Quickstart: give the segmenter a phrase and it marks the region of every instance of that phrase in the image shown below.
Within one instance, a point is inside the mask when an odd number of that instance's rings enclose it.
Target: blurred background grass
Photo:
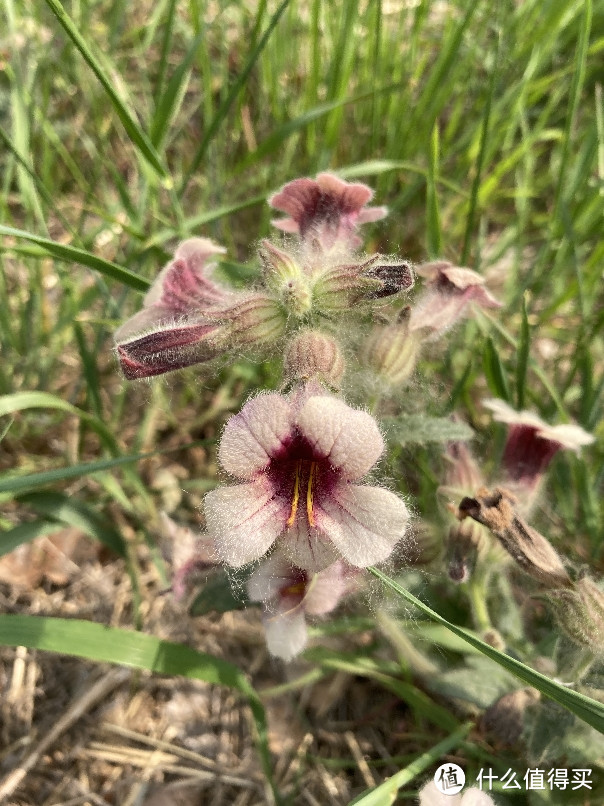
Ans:
[[[75,522],[122,554],[127,554],[135,592],[139,586],[136,554],[123,540],[146,542],[166,580],[153,535],[159,509],[168,509],[195,523],[201,494],[216,482],[213,444],[226,414],[237,409],[250,390],[279,383],[277,367],[241,361],[210,374],[194,369],[147,384],[126,385],[120,378],[112,351],[111,331],[140,306],[140,291],[152,280],[178,240],[198,233],[213,238],[230,250],[226,270],[237,279],[255,275],[254,244],[270,230],[266,197],[289,179],[329,169],[375,186],[377,203],[389,205],[390,216],[371,230],[369,248],[416,260],[440,256],[483,272],[505,306],[502,314],[468,323],[422,363],[423,380],[409,391],[410,410],[430,396],[429,412],[440,416],[455,408],[481,431],[487,466],[496,467],[504,432],[488,433],[479,397],[492,393],[536,410],[549,421],[573,420],[602,436],[603,345],[602,216],[604,208],[603,3],[565,0],[411,2],[391,0],[217,2],[67,2],[27,3],[3,0],[0,42],[1,235],[0,308],[1,519],[3,553],[61,522]],[[558,456],[549,478],[550,500],[540,513],[552,540],[564,540],[564,553],[602,576],[604,450],[601,441],[581,458]],[[438,451],[415,448],[391,459],[393,476],[421,514],[434,510]],[[126,456],[167,450],[140,463],[112,464]]]

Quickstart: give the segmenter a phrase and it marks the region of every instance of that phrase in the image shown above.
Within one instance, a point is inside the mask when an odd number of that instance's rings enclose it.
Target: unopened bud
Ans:
[[[269,343],[277,340],[285,331],[286,316],[282,306],[275,300],[266,294],[252,294],[242,301],[233,306],[228,311],[221,313],[225,320],[229,323],[231,336],[236,344],[250,346]]]
[[[478,494],[476,498],[464,498],[459,505],[459,520],[469,517],[484,525],[495,535],[506,550],[523,570],[547,588],[558,588],[567,587],[572,583],[559,556],[547,539],[523,521],[514,509],[515,498],[508,492],[499,488],[493,492],[483,489]]]
[[[315,282],[313,288],[313,303],[317,310],[326,313],[341,313],[349,310],[352,306],[357,304],[379,289],[382,285],[380,281],[362,274],[362,265],[356,264],[333,266],[322,272]]]
[[[374,328],[363,349],[361,359],[365,365],[384,378],[393,386],[402,386],[412,374],[415,368],[419,354],[420,342],[416,335],[409,332],[407,321]]]
[[[287,281],[300,275],[302,271],[294,257],[287,252],[281,249],[268,240],[264,240],[260,249],[259,254],[263,267],[263,273],[267,286],[275,288],[280,286],[283,281]]]
[[[337,342],[331,337],[316,330],[301,330],[288,345],[285,352],[284,361],[285,377],[290,381],[307,381],[315,378],[334,388],[338,388],[345,369],[343,358]]]
[[[582,577],[572,589],[564,589],[548,591],[547,599],[552,608],[555,617],[562,630],[576,643],[589,649],[595,654],[604,655],[604,591],[592,580],[587,577]]]
[[[482,728],[498,742],[505,745],[514,745],[521,738],[524,728],[525,715],[527,708],[536,703],[540,697],[539,692],[532,688],[525,688],[503,695],[485,711],[482,721]]]

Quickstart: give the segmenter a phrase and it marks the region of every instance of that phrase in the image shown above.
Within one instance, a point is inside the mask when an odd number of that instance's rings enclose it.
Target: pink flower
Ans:
[[[326,614],[334,610],[343,596],[357,587],[355,577],[359,572],[339,560],[318,574],[313,574],[292,565],[282,553],[277,551],[264,560],[249,578],[247,585],[248,595],[251,601],[264,602],[264,624],[268,649],[271,654],[284,660],[289,661],[303,650],[307,642],[306,615],[317,616]]]
[[[384,446],[377,424],[369,414],[349,408],[343,401],[322,393],[319,387],[308,386],[288,399],[275,393],[261,395],[249,401],[240,412],[228,421],[219,447],[219,460],[226,471],[243,483],[220,488],[207,494],[205,500],[207,525],[221,559],[236,569],[262,557],[277,540],[293,564],[305,570],[315,572],[326,568],[341,556],[355,567],[364,567],[386,559],[404,534],[409,516],[404,502],[392,492],[376,487],[354,485],[372,468],[382,453]]]
[[[302,178],[291,181],[269,199],[270,206],[287,214],[288,218],[273,221],[273,225],[286,232],[299,234],[302,239],[316,239],[324,249],[330,249],[338,242],[354,247],[362,241],[355,234],[358,225],[382,219],[387,213],[387,207],[366,208],[365,205],[373,198],[373,190],[362,183],[348,183],[329,173],[320,173],[316,179]]]
[[[223,248],[204,238],[194,238],[183,242],[177,249],[173,259],[162,270],[145,297],[142,310],[120,327],[115,335],[118,356],[123,373],[127,379],[151,377],[212,359],[240,344],[252,344],[279,335],[284,325],[285,316],[279,304],[268,296],[258,293],[238,293],[216,283],[210,276],[215,264],[209,262],[213,256],[226,252]]]
[[[580,427],[572,424],[565,424],[550,426],[534,413],[527,411],[516,411],[501,399],[483,400],[483,405],[494,413],[494,420],[508,424],[508,435],[503,458],[504,468],[510,480],[518,485],[530,489],[536,486],[555,454],[562,449],[570,449],[577,452],[581,447],[592,443],[595,438]]]
[[[445,261],[438,261],[421,265],[416,268],[416,273],[427,280],[427,289],[418,300],[411,312],[409,323],[409,331],[426,330],[434,335],[440,335],[453,325],[466,314],[469,303],[475,303],[484,308],[497,308],[502,306],[484,287],[485,279],[471,269],[456,267]]]

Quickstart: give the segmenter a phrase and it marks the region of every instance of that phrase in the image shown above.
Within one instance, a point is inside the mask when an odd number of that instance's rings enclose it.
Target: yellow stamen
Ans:
[[[307,491],[307,495],[306,506],[309,524],[310,526],[315,527],[315,518],[313,508],[313,485],[316,472],[317,462],[311,462]]]
[[[299,498],[300,466],[300,462],[298,462],[296,466],[295,480],[294,485],[294,491],[290,515],[289,516],[286,522],[287,527],[291,527],[295,520],[297,512]]]
[[[290,596],[303,595],[305,591],[306,584],[304,580],[293,584],[283,589],[280,593],[284,596]]]

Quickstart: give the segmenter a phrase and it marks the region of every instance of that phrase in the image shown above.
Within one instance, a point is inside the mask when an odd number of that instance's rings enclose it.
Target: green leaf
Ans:
[[[495,396],[508,402],[512,400],[505,370],[491,337],[489,336],[486,341],[483,353],[483,366],[487,382],[491,391]]]
[[[448,737],[417,757],[411,764],[399,771],[375,788],[358,796],[351,801],[349,806],[391,806],[395,801],[397,792],[416,778],[433,764],[441,759],[460,744],[473,727],[472,723],[466,723],[452,733]]]
[[[39,514],[55,520],[61,523],[78,528],[90,536],[106,545],[121,557],[126,557],[127,552],[125,543],[120,533],[98,513],[84,503],[65,494],[57,492],[38,491],[25,494],[19,497],[19,501],[30,506]]]
[[[257,731],[256,740],[267,778],[273,786],[270,764],[270,755],[268,747],[266,715],[257,693],[237,666],[184,645],[163,640],[144,633],[109,627],[100,624],[77,619],[64,619],[23,615],[4,615],[0,616],[0,646],[23,646],[33,649],[55,652],[98,662],[106,662],[166,675],[178,675],[228,687],[238,691],[246,697],[253,715]]]
[[[447,628],[527,684],[536,688],[543,694],[561,705],[600,732],[604,734],[604,704],[555,682],[544,675],[532,669],[521,662],[497,650],[474,635],[469,631],[448,621],[376,568],[370,566],[369,571],[408,602],[414,605],[429,617]]]
[[[441,443],[445,442],[471,440],[474,436],[474,430],[464,422],[457,422],[447,418],[431,417],[418,414],[419,415],[402,415],[395,418],[384,418],[383,423],[387,430],[388,440],[402,445],[411,444]]]
[[[41,247],[42,253],[67,262],[80,264],[103,274],[139,291],[147,291],[150,285],[148,280],[112,262],[79,248],[62,244],[20,229],[0,225],[0,235],[24,239]]]
[[[245,593],[245,586],[236,589],[224,571],[219,571],[209,576],[203,587],[190,606],[189,611],[192,616],[198,616],[213,612],[221,613],[244,609],[252,604]]]
[[[167,172],[161,161],[159,156],[147,136],[127,110],[126,106],[115,90],[115,81],[107,73],[65,10],[59,0],[45,0],[67,34],[97,77],[109,98],[132,143],[153,168],[160,177],[167,178]]]

